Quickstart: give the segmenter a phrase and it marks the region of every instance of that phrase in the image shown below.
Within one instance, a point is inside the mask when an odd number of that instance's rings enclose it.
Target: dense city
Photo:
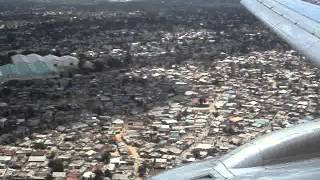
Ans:
[[[130,179],[142,179],[181,165],[213,157],[218,157],[255,138],[273,131],[310,121],[319,117],[320,71],[302,56],[291,48],[242,7],[238,0],[162,0],[110,2],[106,1],[85,1],[78,3],[63,1],[56,3],[44,0],[21,1],[15,0],[1,4],[0,9],[0,173],[1,179],[92,179],[96,180],[105,179],[121,180]],[[51,67],[46,61],[54,62]]]

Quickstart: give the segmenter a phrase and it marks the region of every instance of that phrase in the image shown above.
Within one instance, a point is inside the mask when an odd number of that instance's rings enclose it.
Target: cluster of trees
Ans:
[[[51,168],[52,172],[64,172],[64,165],[62,160],[58,159],[52,159],[51,161],[50,159],[48,166]]]
[[[65,169],[63,161],[59,159],[54,159],[54,155],[50,160],[48,166],[50,167],[52,172],[64,172],[64,168]],[[112,178],[112,173],[108,169],[104,171],[98,168],[93,171],[93,172],[95,175],[96,176],[91,179],[94,180],[102,180],[106,177]],[[105,152],[102,155],[102,159],[100,160],[107,164],[110,162],[110,156],[111,156],[109,152]],[[50,177],[47,178],[50,179]]]
[[[95,173],[95,177],[91,180],[102,180],[106,177],[109,177],[111,180],[112,176],[112,172],[111,174],[110,170],[106,169],[108,170],[102,171],[101,169],[97,169],[93,172]]]

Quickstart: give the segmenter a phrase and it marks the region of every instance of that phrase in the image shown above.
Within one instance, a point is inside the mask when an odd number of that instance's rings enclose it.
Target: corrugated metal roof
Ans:
[[[36,61],[32,63],[21,62],[14,64],[9,64],[1,66],[0,67],[0,81],[5,81],[15,79],[21,79],[40,78],[47,77],[56,76],[58,71],[57,70],[54,66],[53,64],[45,62],[40,61]]]
[[[58,57],[53,55],[41,56],[37,54],[33,54],[25,55],[18,54],[11,57],[12,61],[14,64],[21,63],[32,63],[40,61],[41,62],[49,63],[53,64],[59,68],[75,68],[78,66],[79,62],[79,61],[76,57],[70,56],[64,56]]]
[[[25,55],[18,54],[11,57],[13,64],[8,64],[0,67],[0,82],[6,81],[14,79],[22,79],[43,78],[56,76],[58,71],[62,71],[70,69],[78,68],[79,60],[75,57],[70,56],[66,56],[58,57],[53,55],[41,56],[37,54],[33,54]]]

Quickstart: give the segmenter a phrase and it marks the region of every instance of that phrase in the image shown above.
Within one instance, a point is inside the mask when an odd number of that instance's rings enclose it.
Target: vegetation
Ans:
[[[48,165],[52,170],[54,172],[63,172],[64,170],[64,168],[63,161],[59,159],[52,159],[54,160],[50,160]]]

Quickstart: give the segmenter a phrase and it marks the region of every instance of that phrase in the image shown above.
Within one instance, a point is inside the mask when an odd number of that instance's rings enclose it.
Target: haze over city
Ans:
[[[302,54],[284,41],[241,5],[239,0],[0,0],[0,179],[95,179],[145,179],[174,168],[187,164],[220,157],[258,137],[283,129],[310,122],[319,118],[319,94],[320,88],[319,69]]]

